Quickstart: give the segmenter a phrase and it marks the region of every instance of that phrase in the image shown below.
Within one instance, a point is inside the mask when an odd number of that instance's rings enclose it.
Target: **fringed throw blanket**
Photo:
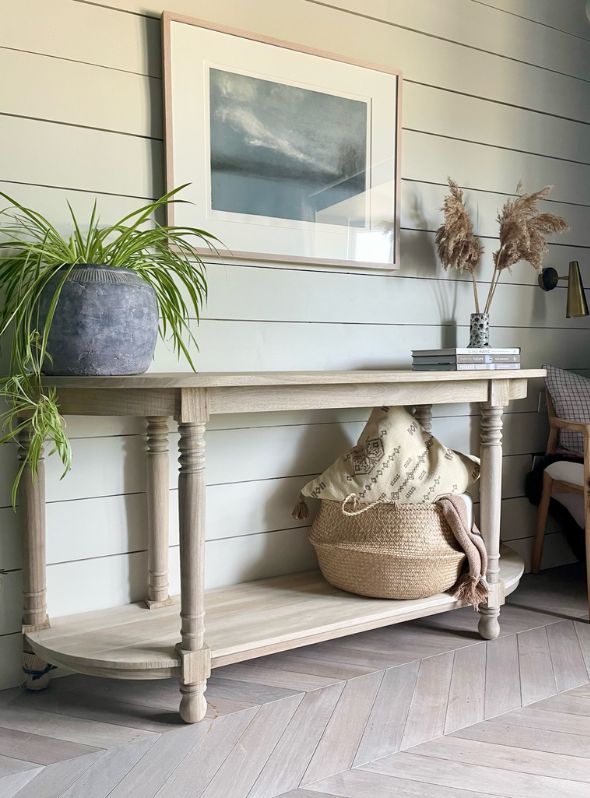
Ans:
[[[457,542],[466,555],[468,570],[463,572],[452,590],[453,595],[458,599],[476,607],[487,600],[488,593],[488,585],[485,578],[487,567],[487,554],[484,541],[475,524],[469,530],[465,504],[459,496],[451,495],[446,495],[439,498],[436,503],[440,506],[445,518],[451,529]]]

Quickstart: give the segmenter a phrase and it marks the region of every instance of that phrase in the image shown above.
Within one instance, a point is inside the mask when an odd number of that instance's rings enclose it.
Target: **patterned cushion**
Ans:
[[[382,407],[374,409],[355,447],[339,458],[319,477],[308,483],[302,490],[303,496],[340,501],[353,494],[361,502],[397,502],[412,503],[433,502],[440,496],[448,493],[461,494],[479,477],[479,459],[450,450],[423,428],[405,407]]]
[[[547,371],[546,386],[554,405],[556,416],[565,420],[583,423],[590,423],[590,380],[577,374],[549,365],[543,366]],[[583,455],[584,454],[583,437],[580,433],[562,431],[559,438],[560,448]]]

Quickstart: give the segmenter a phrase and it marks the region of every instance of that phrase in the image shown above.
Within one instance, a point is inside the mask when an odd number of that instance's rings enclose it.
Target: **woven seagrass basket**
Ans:
[[[310,530],[310,540],[315,549],[323,576],[333,586],[349,592],[371,597],[397,599],[413,599],[427,597],[450,589],[459,577],[465,557],[437,504],[379,504],[358,515],[348,516],[343,514],[341,502],[322,500],[319,512]]]

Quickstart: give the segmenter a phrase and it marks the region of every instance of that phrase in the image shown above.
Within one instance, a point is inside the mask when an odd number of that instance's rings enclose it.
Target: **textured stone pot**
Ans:
[[[488,313],[472,313],[470,319],[470,337],[468,347],[471,348],[481,348],[489,346],[489,326],[490,322]]]
[[[44,373],[50,375],[66,375],[99,376],[139,374],[147,370],[153,357],[158,331],[158,306],[154,290],[131,270],[92,264],[79,264],[74,267],[62,288],[48,339],[48,351],[52,359],[44,364]],[[40,308],[41,319],[45,320],[51,300],[60,277],[55,275],[41,295]]]

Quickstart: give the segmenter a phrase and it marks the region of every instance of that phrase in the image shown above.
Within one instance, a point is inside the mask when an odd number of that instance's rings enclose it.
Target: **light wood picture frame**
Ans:
[[[399,268],[402,74],[397,70],[164,11],[162,16],[166,166],[167,190],[188,183],[181,196],[188,202],[169,206],[167,223],[203,228],[219,238],[218,258],[390,270]]]

